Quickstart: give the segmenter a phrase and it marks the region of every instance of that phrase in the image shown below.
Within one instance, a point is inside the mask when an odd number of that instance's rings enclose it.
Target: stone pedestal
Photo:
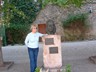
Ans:
[[[60,68],[62,65],[62,61],[61,48],[61,36],[59,35],[46,35],[48,36],[44,36],[43,39],[43,57],[44,67],[47,68]]]
[[[3,58],[2,51],[2,40],[0,36],[0,72],[2,70],[6,70],[13,65],[14,62],[3,62]]]

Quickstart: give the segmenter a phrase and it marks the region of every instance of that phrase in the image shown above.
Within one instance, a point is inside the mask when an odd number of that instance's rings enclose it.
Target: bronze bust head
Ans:
[[[53,20],[49,19],[46,23],[46,30],[47,34],[55,34],[56,30],[56,27]]]

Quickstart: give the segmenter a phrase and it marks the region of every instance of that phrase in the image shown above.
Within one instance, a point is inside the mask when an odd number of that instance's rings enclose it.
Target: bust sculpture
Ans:
[[[55,34],[56,30],[56,27],[53,20],[49,19],[46,23],[46,30],[47,34]]]

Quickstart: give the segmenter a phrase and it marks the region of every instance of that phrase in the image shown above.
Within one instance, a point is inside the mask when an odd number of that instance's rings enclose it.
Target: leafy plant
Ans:
[[[86,26],[85,20],[87,19],[87,14],[71,14],[73,15],[69,15],[67,18],[67,20],[66,18],[63,22],[62,20],[63,26],[64,28],[68,28],[71,24],[77,21],[82,21],[84,26]]]
[[[71,65],[68,64],[66,67],[66,72],[71,72]]]
[[[38,13],[41,9],[41,2],[34,2],[34,0],[3,0],[4,2],[4,3],[1,7],[0,5],[1,9],[0,7],[0,13],[2,13],[2,23],[9,24],[7,23],[12,23],[19,24],[17,23],[22,24],[27,24],[32,23],[35,19]]]
[[[74,5],[77,7],[81,7],[82,3],[87,0],[43,0],[42,3],[43,7],[44,7],[48,4],[54,4],[59,6],[62,7],[68,6],[73,4]]]
[[[8,1],[10,0],[3,0],[4,2],[5,3],[1,6],[0,6],[2,10],[1,9],[2,17],[2,23],[7,23],[8,24],[11,19],[12,17],[13,19],[13,13],[16,13],[20,16],[24,17],[25,16],[23,11],[19,10],[15,7],[15,5],[10,2]]]
[[[84,40],[86,37],[86,32],[88,29],[89,25],[86,21],[88,14],[84,13],[86,14],[73,14],[68,16],[67,19],[66,18],[63,22],[62,20],[62,25],[64,29],[64,38],[63,36],[64,41],[71,41]]]
[[[12,14],[13,12],[12,17],[10,21],[10,23],[19,24],[28,24],[32,23],[35,19],[37,15],[41,8],[40,4],[41,6],[40,2],[35,2],[32,0],[9,0],[9,2],[15,6],[15,8],[19,10],[20,11],[22,12],[20,14],[25,16],[20,16],[18,13],[13,11]]]
[[[35,71],[36,72],[40,72],[40,68],[38,66]]]
[[[11,25],[6,25],[6,34],[7,40],[7,44],[23,44],[26,36],[29,31],[30,33],[29,29],[30,25],[22,24],[24,25],[20,24],[9,24]]]

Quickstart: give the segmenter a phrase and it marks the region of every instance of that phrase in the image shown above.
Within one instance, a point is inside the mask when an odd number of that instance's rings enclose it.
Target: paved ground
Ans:
[[[63,61],[63,65],[65,66],[67,64],[71,64],[72,68],[72,72],[96,72],[96,65],[91,63],[88,59],[89,56],[96,55],[96,41],[86,41],[82,42],[70,42],[62,43],[62,47]],[[16,45],[14,46],[9,46],[3,47],[3,53],[4,61],[14,61],[15,63],[9,70],[5,71],[0,71],[1,72],[29,72],[29,60],[26,46]],[[40,48],[38,60],[38,66],[42,66],[43,64],[43,57],[42,53],[43,55],[42,42],[40,45]]]

